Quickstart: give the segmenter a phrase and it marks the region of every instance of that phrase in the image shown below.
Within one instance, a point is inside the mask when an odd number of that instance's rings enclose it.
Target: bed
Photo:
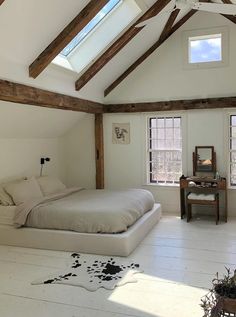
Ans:
[[[71,189],[64,189],[58,193],[34,198],[16,206],[0,206],[0,244],[36,248],[48,249],[66,251],[71,251],[109,255],[127,256],[132,252],[161,217],[161,208],[160,204],[155,204],[153,197],[150,192],[140,189],[132,189],[116,191],[104,190],[85,190],[81,188],[75,188]]]

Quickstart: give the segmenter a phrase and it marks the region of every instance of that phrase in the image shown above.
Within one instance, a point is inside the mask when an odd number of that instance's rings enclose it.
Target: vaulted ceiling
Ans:
[[[157,23],[143,28],[135,28],[136,24],[159,13],[162,9],[169,10],[173,5],[173,0],[137,0],[141,5],[143,12],[108,48],[80,74],[61,69],[50,64],[51,61],[101,8],[108,1],[104,0],[79,1],[75,0],[49,0],[36,1],[32,0],[17,1],[13,0],[5,0],[2,4],[0,10],[0,27],[1,49],[0,53],[1,79],[9,79],[34,86],[96,101],[103,101],[103,94],[107,95],[111,91],[147,58],[178,29],[194,15],[195,11],[178,10],[168,15],[160,15]],[[236,24],[236,18],[232,16],[225,16],[229,20]],[[229,4],[232,0],[222,0]]]

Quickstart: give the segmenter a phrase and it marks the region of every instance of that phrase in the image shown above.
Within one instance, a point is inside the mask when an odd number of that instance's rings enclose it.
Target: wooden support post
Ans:
[[[95,114],[95,140],[96,160],[96,189],[104,189],[104,150],[103,131],[103,115],[104,114],[100,113],[99,114]]]

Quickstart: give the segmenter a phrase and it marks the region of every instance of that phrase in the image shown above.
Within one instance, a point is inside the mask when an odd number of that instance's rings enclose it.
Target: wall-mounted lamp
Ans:
[[[46,157],[48,158],[41,158],[40,161],[41,167],[40,172],[40,176],[42,176],[43,169],[43,165],[44,167],[45,162],[49,162],[50,160],[50,158]]]

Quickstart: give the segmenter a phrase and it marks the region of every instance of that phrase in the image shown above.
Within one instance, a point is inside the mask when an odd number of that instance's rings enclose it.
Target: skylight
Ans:
[[[121,0],[110,0],[98,13],[78,34],[61,52],[60,54],[66,57],[71,53],[73,49],[79,45],[95,27],[110,13]]]
[[[204,36],[190,37],[189,40],[189,63],[201,63],[218,62],[222,61],[222,34],[212,34],[210,35]]]
[[[69,44],[60,54],[56,56],[52,62],[54,64],[69,70],[79,73],[99,56],[112,42],[116,37],[120,35],[127,26],[142,13],[142,9],[135,0],[124,1],[122,0],[110,0],[100,11]]]

